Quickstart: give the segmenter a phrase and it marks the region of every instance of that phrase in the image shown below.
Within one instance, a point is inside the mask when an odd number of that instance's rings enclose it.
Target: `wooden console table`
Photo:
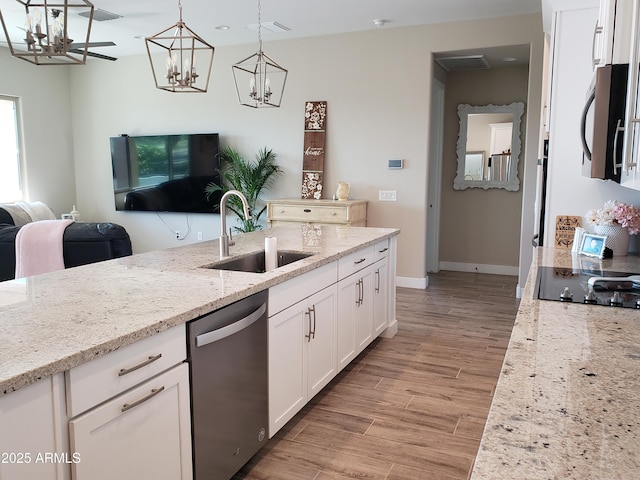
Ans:
[[[334,200],[284,199],[267,201],[267,217],[269,227],[290,223],[309,223],[336,224],[356,226],[366,226],[367,200],[348,200],[344,201]]]

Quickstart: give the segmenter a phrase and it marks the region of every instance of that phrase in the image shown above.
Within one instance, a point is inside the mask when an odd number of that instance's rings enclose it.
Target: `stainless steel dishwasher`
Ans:
[[[190,364],[194,476],[195,480],[229,480],[260,448],[267,440],[268,417],[267,346],[267,309],[268,293],[266,290],[187,323],[188,357]]]

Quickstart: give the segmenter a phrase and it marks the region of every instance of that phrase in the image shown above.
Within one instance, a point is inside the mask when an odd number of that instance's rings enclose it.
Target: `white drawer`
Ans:
[[[284,205],[273,205],[269,215],[272,220],[280,220],[302,222],[335,223],[344,223],[348,221],[348,214],[349,210],[347,206],[318,206]]]
[[[380,259],[384,258],[388,256],[389,247],[389,243],[388,239],[384,239],[386,240],[379,242],[374,246],[375,254],[375,259],[376,261]]]
[[[372,264],[376,259],[374,246],[370,246],[352,253],[344,257],[339,259],[338,266],[338,278],[342,279]]]
[[[337,262],[333,262],[319,268],[277,285],[269,289],[269,295],[268,312],[269,317],[291,306],[325,288],[337,282]]]
[[[114,396],[162,372],[186,359],[186,334],[184,325],[180,325],[117,350],[91,361],[73,368],[66,372],[67,410],[69,417],[73,417]]]

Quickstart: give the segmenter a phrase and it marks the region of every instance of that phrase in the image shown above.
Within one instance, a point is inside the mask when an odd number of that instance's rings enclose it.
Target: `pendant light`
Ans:
[[[8,29],[1,9],[0,18],[10,51],[12,56],[37,65],[60,65],[85,64],[89,46],[89,40],[94,11],[93,4],[85,0],[42,0],[38,1],[26,0],[15,0],[24,11],[24,26],[19,26],[15,29]],[[74,43],[74,38],[78,38],[78,43]]]
[[[187,27],[182,18],[182,7],[181,0],[178,3],[180,15],[178,22],[156,34],[145,39],[149,59],[157,88],[172,92],[198,92],[203,93],[207,91],[211,71],[214,52],[214,48],[199,36]]]
[[[258,52],[235,64],[232,68],[237,95],[240,104],[253,108],[274,107],[280,107],[288,72],[269,57],[262,49],[261,24],[261,7],[260,0],[258,0],[258,35],[259,47]]]

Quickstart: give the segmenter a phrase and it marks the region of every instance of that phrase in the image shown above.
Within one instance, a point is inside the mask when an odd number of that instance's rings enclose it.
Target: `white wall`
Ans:
[[[136,253],[181,244],[154,213],[115,212],[113,205],[109,137],[122,133],[137,134],[219,131],[223,144],[231,144],[250,157],[264,145],[276,151],[285,174],[269,197],[299,197],[303,146],[303,110],[305,100],[325,100],[329,103],[325,171],[325,190],[330,198],[339,179],[351,183],[351,197],[369,200],[369,225],[400,228],[398,270],[399,277],[426,279],[426,200],[428,140],[432,62],[431,52],[516,44],[533,44],[534,55],[541,57],[542,31],[540,15],[525,15],[509,18],[396,29],[377,29],[368,32],[264,43],[264,50],[290,72],[281,109],[256,110],[238,106],[230,66],[254,52],[257,45],[217,48],[208,94],[173,94],[155,89],[146,55],[122,58],[115,62],[91,60],[86,67],[69,67],[72,127],[68,131],[73,138],[78,209],[86,220],[115,222],[124,226],[131,235]],[[192,233],[186,241],[196,241],[195,232],[202,231],[206,240],[217,237],[219,220],[216,215],[189,215]],[[162,218],[175,230],[187,231],[187,216],[182,214],[162,214]],[[532,111],[539,112],[540,83],[533,82],[528,102]],[[398,202],[378,202],[378,190],[398,190]],[[398,171],[389,171],[385,166],[389,158],[405,158],[405,169]],[[527,128],[534,128],[536,139],[538,118],[527,118]],[[533,157],[525,151],[525,161],[535,162],[535,141]]]
[[[7,48],[0,48],[0,94],[18,97],[22,123],[22,155],[29,160],[21,171],[27,200],[35,201],[45,199],[58,217],[63,213],[70,212],[76,200],[76,194],[74,178],[74,157],[72,151],[72,136],[70,104],[73,100],[72,93],[69,88],[69,70],[65,67],[60,68],[51,66],[36,67],[30,63],[11,57]]]

